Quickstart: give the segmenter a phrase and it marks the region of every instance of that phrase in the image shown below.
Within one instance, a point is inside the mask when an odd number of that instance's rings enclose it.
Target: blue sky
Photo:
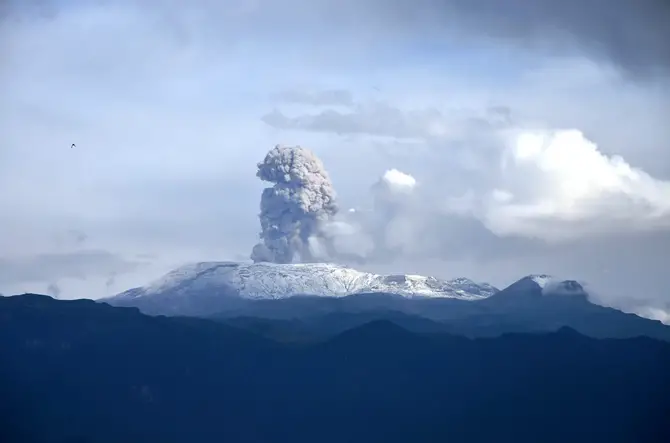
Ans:
[[[344,207],[363,207],[370,202],[369,189],[387,169],[396,168],[416,177],[420,191],[405,221],[424,241],[406,245],[407,253],[390,264],[366,263],[369,269],[382,272],[430,273],[442,277],[466,276],[502,285],[535,271],[585,280],[611,300],[625,300],[643,275],[645,293],[665,307],[661,287],[668,283],[658,267],[664,251],[655,247],[668,240],[669,129],[663,116],[670,113],[667,77],[647,74],[660,68],[649,58],[629,65],[625,52],[592,46],[593,30],[585,32],[566,17],[565,40],[536,30],[522,39],[507,32],[510,22],[498,23],[485,13],[479,28],[474,14],[457,0],[448,24],[422,0],[427,15],[398,14],[414,6],[395,0],[382,10],[376,1],[342,3],[342,18],[333,13],[334,3],[324,0],[308,4],[298,0],[271,3],[234,0],[222,4],[206,1],[153,3],[129,0],[122,2],[51,2],[50,14],[11,14],[0,22],[3,56],[0,115],[0,293],[59,289],[61,298],[102,297],[143,283],[188,260],[244,259],[256,241],[258,202],[263,185],[254,175],[257,162],[277,143],[300,144],[316,151],[328,169]],[[516,156],[514,134],[539,131],[548,136],[564,130],[578,130],[586,138],[556,152],[572,152],[570,162],[546,153],[524,163]],[[636,171],[634,180],[612,166],[616,154]],[[576,183],[588,190],[588,199],[566,193]],[[591,181],[574,174],[580,164],[590,164]],[[503,190],[514,195],[514,203],[491,200]],[[506,110],[513,119],[502,125],[493,108]],[[500,20],[524,20],[529,16],[514,10]],[[334,92],[351,100],[337,104],[325,99]],[[563,25],[544,17],[538,6],[536,22]],[[623,247],[635,253],[628,258],[614,252]],[[622,36],[635,43],[643,37]],[[553,207],[547,216],[537,211]]]

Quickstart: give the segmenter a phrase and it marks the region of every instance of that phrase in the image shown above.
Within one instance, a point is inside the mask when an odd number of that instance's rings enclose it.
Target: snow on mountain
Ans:
[[[232,295],[247,299],[273,299],[284,298],[296,295],[311,295],[329,297],[339,297],[359,293],[391,293],[408,297],[436,297],[475,300],[488,297],[499,291],[489,284],[479,284],[464,278],[448,281],[417,275],[381,275],[359,271],[348,267],[326,263],[294,264],[217,262],[204,262],[183,266],[144,287],[132,289],[105,300],[106,302],[127,301],[140,298],[168,296],[172,297],[188,297],[195,294],[206,293],[210,296],[223,295]]]

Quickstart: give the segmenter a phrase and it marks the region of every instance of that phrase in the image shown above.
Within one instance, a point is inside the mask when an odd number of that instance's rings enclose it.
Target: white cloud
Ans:
[[[569,240],[589,236],[654,229],[670,229],[670,182],[656,179],[640,169],[632,167],[621,156],[608,156],[599,151],[598,147],[577,130],[529,131],[517,130],[506,136],[498,170],[490,172],[494,178],[487,189],[474,200],[480,206],[472,210],[497,235],[518,235],[554,241]]]
[[[639,315],[650,319],[657,320],[667,325],[670,325],[670,311],[652,307],[638,309],[635,313]]]
[[[379,181],[389,188],[392,192],[407,193],[412,191],[416,185],[416,179],[410,175],[393,168],[386,171]]]

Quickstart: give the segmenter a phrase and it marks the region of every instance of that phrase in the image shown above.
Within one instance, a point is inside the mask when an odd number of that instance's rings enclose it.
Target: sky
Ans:
[[[584,282],[600,303],[668,320],[670,311],[670,124],[670,29],[670,11],[662,0],[550,0],[496,2],[492,0],[283,0],[99,1],[9,0],[0,11],[0,293],[41,292],[64,298],[100,298],[143,284],[184,263],[207,260],[247,260],[259,234],[259,200],[264,184],[255,177],[256,165],[275,144],[300,145],[315,151],[329,172],[341,207],[375,212],[374,187],[390,169],[412,177],[412,191],[393,220],[377,216],[375,228],[395,241],[397,252],[380,260],[370,257],[355,267],[376,272],[428,274],[443,278],[468,277],[502,287],[530,273],[545,273]]]

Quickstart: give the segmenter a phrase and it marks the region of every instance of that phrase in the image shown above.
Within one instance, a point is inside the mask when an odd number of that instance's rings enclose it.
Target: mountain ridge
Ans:
[[[566,328],[539,334],[505,334],[499,337],[470,339],[449,334],[416,334],[388,321],[372,321],[323,341],[300,347],[283,345],[252,333],[204,319],[144,315],[133,309],[123,309],[84,300],[66,301],[34,295],[0,298],[0,361],[0,409],[12,420],[9,427],[0,426],[0,440],[10,443],[83,442],[105,443],[158,441],[167,443],[234,442],[364,442],[368,443],[505,441],[550,443],[606,441],[615,443],[668,441],[667,412],[670,407],[670,344],[648,338],[613,340],[592,339]],[[524,417],[522,423],[509,417]]]
[[[432,298],[477,301],[489,298],[500,293],[499,289],[487,283],[478,283],[463,277],[447,280],[427,276],[407,274],[381,274],[359,271],[350,267],[329,263],[286,264],[230,262],[199,262],[181,266],[144,286],[130,289],[99,301],[118,306],[139,306],[146,312],[156,314],[179,315],[210,314],[218,310],[228,309],[246,300],[282,299],[297,296],[328,297],[336,298],[359,294],[393,294],[407,298]],[[529,275],[511,285],[508,289],[518,286],[525,287],[525,291],[540,294],[555,294],[560,293],[586,296],[586,290],[576,281],[561,281],[546,275]]]
[[[350,267],[327,263],[289,264],[224,262],[200,262],[182,266],[143,287],[133,288],[111,297],[104,298],[99,300],[116,306],[142,306],[146,312],[172,315],[215,312],[215,307],[207,307],[208,303],[222,309],[243,300],[281,299],[294,296],[342,297],[362,293],[391,293],[405,297],[444,298],[475,300],[486,298],[500,291],[492,285],[485,283],[478,283],[463,277],[451,280],[442,280],[434,277],[408,274],[388,275],[359,271]]]

